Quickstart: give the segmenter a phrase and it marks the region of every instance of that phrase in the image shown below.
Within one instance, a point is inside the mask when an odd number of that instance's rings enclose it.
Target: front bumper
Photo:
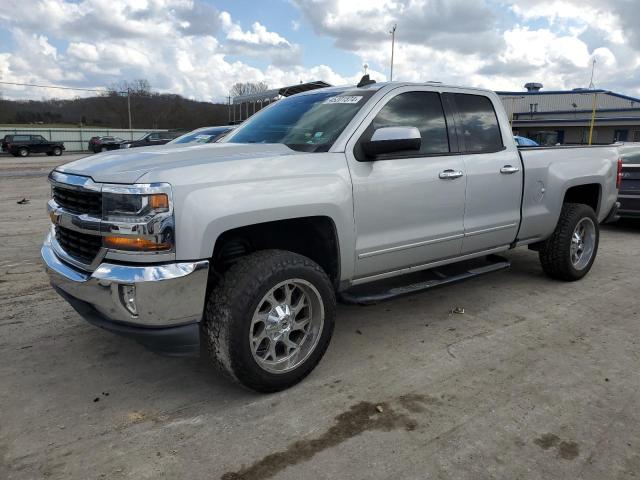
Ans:
[[[52,285],[86,320],[102,328],[134,338],[152,349],[168,353],[186,354],[189,346],[197,348],[198,326],[203,314],[209,265],[207,260],[142,266],[102,263],[92,272],[83,271],[70,266],[59,258],[52,247],[49,235],[40,251]],[[172,351],[172,337],[175,342],[176,352]]]

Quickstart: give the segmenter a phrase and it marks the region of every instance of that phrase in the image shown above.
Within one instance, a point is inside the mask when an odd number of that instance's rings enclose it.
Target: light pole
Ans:
[[[131,89],[129,88],[127,88],[127,102],[128,114],[128,118],[129,130],[133,129],[132,128],[131,109],[130,98],[131,94],[130,96]]]
[[[394,53],[395,33],[398,24],[394,24],[392,28],[389,33],[390,33],[392,37],[391,54],[390,76],[390,81],[393,81],[393,73]]]
[[[515,111],[515,100],[523,99],[526,97],[522,96],[508,96],[506,97],[502,97],[503,100],[511,100],[511,106],[509,114],[509,123],[512,130],[513,130],[513,122]]]
[[[595,91],[593,94],[592,112],[589,130],[588,145],[592,145],[593,134],[595,122],[597,105],[597,94]],[[594,58],[592,64],[591,78],[589,86],[589,90],[590,89],[594,90],[595,88],[593,80],[594,78],[594,74],[596,62],[596,58]]]

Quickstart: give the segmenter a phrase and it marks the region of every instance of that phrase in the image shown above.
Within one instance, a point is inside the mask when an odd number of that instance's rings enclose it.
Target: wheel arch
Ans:
[[[211,262],[213,272],[222,273],[239,258],[249,253],[262,250],[273,249],[287,250],[306,256],[318,264],[327,274],[333,285],[337,288],[341,275],[341,257],[339,233],[336,224],[331,217],[324,215],[307,216],[282,219],[239,226],[222,231],[215,240],[211,254]]]
[[[598,215],[600,208],[602,196],[602,186],[598,183],[586,183],[582,184],[570,186],[565,192],[562,204],[571,203],[578,203],[587,205],[592,208],[594,212]]]

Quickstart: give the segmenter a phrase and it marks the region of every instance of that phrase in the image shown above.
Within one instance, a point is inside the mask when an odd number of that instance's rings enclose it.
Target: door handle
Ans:
[[[450,169],[448,169],[439,173],[439,178],[442,179],[455,179],[463,176],[463,172]]]
[[[505,174],[512,174],[518,172],[520,169],[517,167],[516,167],[509,165],[505,165],[500,169],[500,173]]]

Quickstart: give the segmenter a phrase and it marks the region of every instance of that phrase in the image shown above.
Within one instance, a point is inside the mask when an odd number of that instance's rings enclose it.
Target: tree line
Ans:
[[[128,128],[129,124],[128,100],[130,103],[132,128],[147,129],[192,129],[204,126],[223,125],[229,123],[229,109],[227,104],[198,101],[186,98],[179,95],[154,92],[146,79],[126,81],[111,85],[105,93],[98,96],[65,100],[57,99],[35,100],[14,100],[0,99],[0,124],[54,124],[109,128]],[[262,91],[268,88],[263,82],[257,84],[249,82],[236,84],[232,88],[232,95]]]

